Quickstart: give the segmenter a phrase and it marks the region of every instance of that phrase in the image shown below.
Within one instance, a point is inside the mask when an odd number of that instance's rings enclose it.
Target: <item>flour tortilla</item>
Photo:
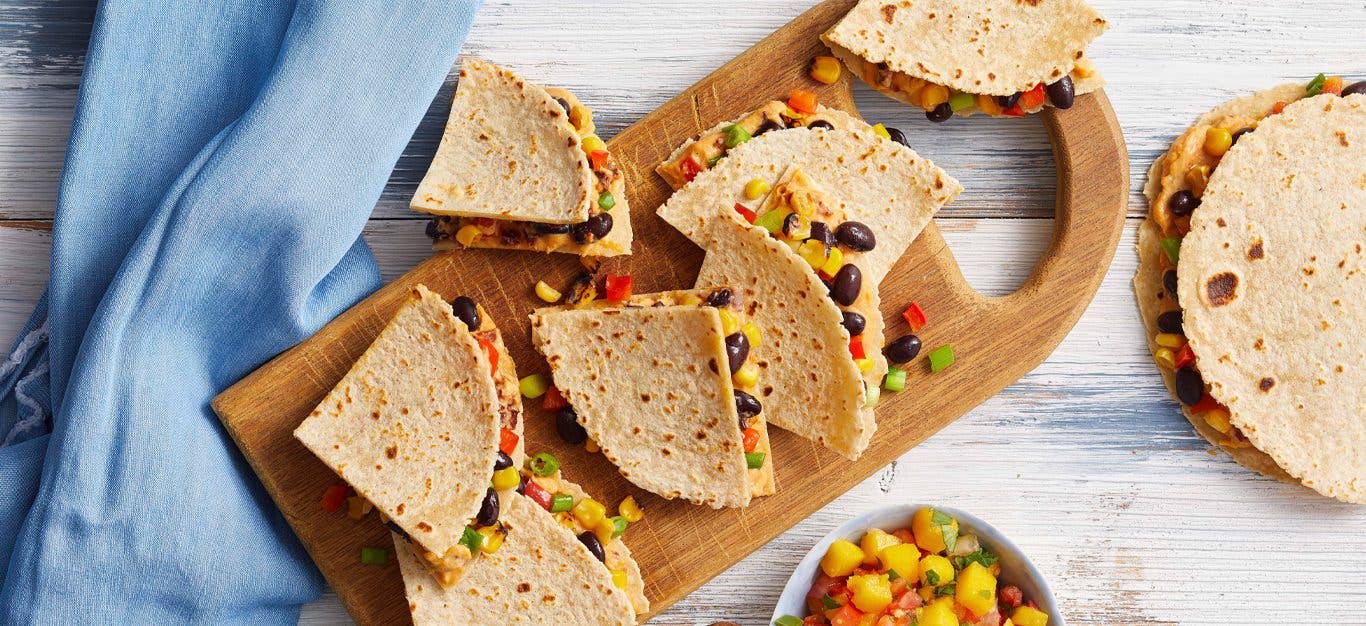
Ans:
[[[579,136],[562,107],[545,88],[537,86],[511,71],[483,61],[469,59],[463,63],[447,126],[433,161],[411,201],[412,209],[434,214],[562,224],[580,223],[588,219],[590,202],[595,199],[593,175]]]
[[[1043,83],[1051,83],[1070,73],[1088,44],[1105,30],[1108,23],[1082,0],[900,0],[862,0],[843,19],[821,37],[852,68],[857,57],[875,63],[885,63],[889,69],[968,93],[1008,96]],[[1076,94],[1082,94],[1099,85],[1076,84]]]
[[[488,359],[468,329],[452,315],[451,307],[439,296],[420,284],[354,366],[294,432],[295,437],[381,512],[426,549],[441,556],[458,547],[466,522],[478,512],[492,473],[499,435],[499,400]]]
[[[1268,118],[1230,150],[1212,176],[1182,247],[1178,293],[1185,310],[1185,329],[1198,366],[1214,398],[1230,409],[1232,423],[1291,475],[1318,492],[1347,502],[1366,503],[1366,366],[1366,200],[1366,95],[1339,97],[1327,93],[1290,104],[1282,113]],[[1258,243],[1262,254],[1248,253]]]
[[[556,385],[577,412],[589,435],[626,478],[641,488],[669,499],[680,498],[717,508],[748,506],[753,492],[745,458],[720,316],[716,307],[678,304],[663,306],[636,306],[601,308],[542,308],[531,315],[533,342],[549,361]],[[771,453],[765,460],[771,485]],[[699,300],[712,290],[698,290]]]
[[[869,130],[795,128],[768,132],[731,150],[726,158],[674,193],[657,214],[703,248],[711,222],[720,221],[749,226],[734,208],[736,202],[757,209],[758,201],[745,199],[742,188],[752,179],[761,179],[773,186],[790,166],[798,168],[834,197],[848,218],[868,225],[876,235],[877,247],[863,255],[866,262],[865,278],[877,285],[938,210],[963,190],[960,184],[941,169],[903,145],[880,138]]]
[[[501,519],[508,533],[498,552],[479,555],[453,589],[442,589],[415,556],[409,544],[396,536],[394,541],[414,626],[457,624],[470,626],[516,624],[575,624],[634,625],[636,621],[629,592],[615,587],[610,572],[579,540],[552,515],[529,498],[513,492],[504,501]],[[638,566],[633,575],[639,580]]]

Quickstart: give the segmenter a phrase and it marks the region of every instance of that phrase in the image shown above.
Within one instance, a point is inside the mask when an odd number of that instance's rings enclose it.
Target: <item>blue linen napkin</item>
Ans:
[[[322,587],[316,570],[208,407],[212,396],[275,354],[298,342],[379,285],[376,266],[359,234],[403,147],[456,58],[479,1],[416,2],[296,0],[105,0],[95,20],[58,200],[48,292],[0,370],[0,623],[76,623],[291,622]]]

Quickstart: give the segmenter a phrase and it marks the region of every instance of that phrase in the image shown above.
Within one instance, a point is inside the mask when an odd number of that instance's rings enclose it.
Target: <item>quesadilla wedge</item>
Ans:
[[[487,487],[496,470],[517,465],[521,458],[521,407],[514,367],[491,320],[467,299],[457,299],[462,316],[478,325],[473,333],[441,297],[420,284],[355,365],[294,432],[296,438],[378,509],[391,527],[399,530],[419,547],[418,553],[442,584],[454,584],[471,556],[468,522],[476,520],[488,523],[497,517],[497,495]]]
[[[752,348],[763,344],[760,328],[747,320],[743,301],[729,286],[711,289],[634,295],[622,303],[598,301],[586,307],[541,308],[531,315],[533,341],[549,362],[556,386],[568,400],[579,423],[624,476],[639,487],[667,498],[681,498],[716,508],[746,506],[752,497],[774,494],[774,474],[761,401],[756,398],[761,381]]]
[[[1366,81],[1347,86],[1341,78],[1320,76],[1306,85],[1284,85],[1226,103],[1201,117],[1152,168],[1145,192],[1153,206],[1139,233],[1139,268],[1133,284],[1154,357],[1167,385],[1198,432],[1249,468],[1280,479],[1298,481],[1324,494],[1350,502],[1366,501],[1359,486],[1366,469],[1366,428],[1359,419],[1366,407],[1361,382],[1363,309],[1346,305],[1366,298],[1359,276],[1366,229],[1366,152]]]
[[[939,123],[955,115],[1022,116],[1042,109],[1046,104],[1063,109],[1071,107],[1075,96],[1097,90],[1104,82],[1084,54],[1085,47],[1108,27],[1106,21],[1082,0],[861,0],[845,17],[821,37],[834,54],[870,86],[887,96],[924,109],[928,118]]]
[[[483,61],[467,60],[462,66],[447,125],[433,162],[410,202],[412,209],[439,216],[427,226],[436,250],[470,247],[566,252],[586,256],[609,256],[630,254],[632,235],[622,170],[595,131],[591,110],[568,91],[538,86],[508,70]]]
[[[650,610],[640,569],[616,530],[593,531],[585,526],[576,511],[595,508],[584,503],[597,504],[577,485],[563,479],[558,471],[546,476],[524,473],[522,487],[508,496],[500,523],[507,533],[481,548],[485,553],[471,565],[454,588],[440,587],[401,537],[395,535],[395,545],[414,626],[442,625],[571,624],[634,625],[637,615]],[[551,513],[556,497],[574,502],[569,510]]]

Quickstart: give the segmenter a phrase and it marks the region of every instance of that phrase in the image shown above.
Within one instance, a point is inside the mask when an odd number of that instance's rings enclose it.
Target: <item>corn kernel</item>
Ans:
[[[594,528],[605,519],[606,513],[605,506],[591,498],[584,498],[575,504],[572,510],[573,515],[583,526],[590,529]]]
[[[585,440],[584,446],[586,451],[590,453],[596,453],[600,451],[600,446],[592,439],[590,438]]]
[[[733,313],[726,309],[721,308],[717,309],[722,325],[723,336],[728,336],[739,330],[739,325],[738,321]]]
[[[819,269],[824,266],[828,258],[829,249],[821,242],[817,240],[812,239],[801,243],[796,250],[799,256],[815,269]]]
[[[942,85],[934,84],[928,84],[921,92],[921,99],[920,106],[927,111],[933,110],[933,109],[949,100],[950,94],[948,88]]]
[[[762,179],[756,178],[751,180],[745,185],[743,193],[745,198],[749,200],[755,200],[761,197],[771,189],[770,183]]]
[[[689,293],[684,295],[680,300],[680,304],[686,306],[694,306],[702,303],[702,299],[694,294]]]
[[[615,529],[615,525],[610,518],[605,518],[600,522],[592,527],[592,531],[602,544],[606,545],[613,537]]]
[[[1176,361],[1174,352],[1170,348],[1160,347],[1154,353],[1155,362],[1162,368],[1168,370],[1175,370],[1175,363]]]
[[[622,570],[612,570],[611,572],[613,585],[620,589],[626,589],[628,581],[626,572]]]
[[[597,151],[606,151],[607,149],[605,142],[595,135],[589,135],[583,139],[583,149],[585,153],[589,153]]]
[[[1220,406],[1206,412],[1202,415],[1203,419],[1213,428],[1223,434],[1228,434],[1232,429],[1229,410],[1226,407]]]
[[[1203,147],[1204,151],[1209,155],[1219,157],[1225,154],[1232,145],[1231,133],[1228,129],[1215,127],[1207,130]]]
[[[760,346],[762,342],[762,335],[761,331],[757,325],[751,322],[745,324],[741,327],[741,331],[746,336],[751,348],[754,348]]]
[[[633,496],[629,496],[622,500],[618,507],[618,513],[630,523],[635,523],[643,519],[643,511],[636,502]]]
[[[834,276],[844,264],[843,255],[842,251],[837,247],[833,247],[829,249],[828,258],[821,268],[821,271],[830,276]]]
[[[586,107],[581,105],[574,105],[569,113],[569,122],[577,129],[582,130],[591,121],[592,111]]]
[[[505,538],[506,534],[500,526],[486,526],[478,529],[478,531],[484,538],[480,548],[480,552],[492,554],[498,551],[502,545]]]
[[[1091,77],[1095,72],[1095,68],[1089,58],[1084,57],[1077,60],[1071,73],[1074,76],[1082,79]]]
[[[835,82],[839,79],[841,71],[840,63],[836,58],[829,56],[816,56],[811,67],[810,76],[815,80],[823,84],[831,84]]]
[[[861,374],[866,374],[872,371],[874,364],[873,360],[868,358],[864,358],[860,359],[855,359],[854,361]]]
[[[735,386],[743,388],[750,388],[757,384],[759,371],[757,365],[750,361],[742,366],[733,376]]]
[[[480,229],[473,225],[464,225],[456,232],[456,240],[461,246],[468,247],[480,236]]]
[[[519,471],[516,467],[509,467],[494,472],[492,479],[492,486],[495,491],[504,491],[515,488],[520,484],[521,478]]]
[[[1205,165],[1199,165],[1191,168],[1186,172],[1185,179],[1192,194],[1198,198],[1202,197],[1208,182],[1209,172],[1209,167]]]
[[[1155,342],[1160,346],[1173,349],[1180,349],[1186,342],[1184,336],[1174,333],[1159,333],[1154,337]]]
[[[543,301],[549,303],[557,303],[561,298],[563,294],[543,281],[538,281],[535,287],[535,294]]]
[[[873,130],[875,134],[884,139],[891,139],[890,134],[883,123],[878,123],[873,126]]]

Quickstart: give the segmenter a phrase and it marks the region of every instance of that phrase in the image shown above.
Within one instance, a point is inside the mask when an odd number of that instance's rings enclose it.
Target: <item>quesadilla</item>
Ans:
[[[462,66],[447,125],[434,159],[410,203],[412,209],[438,216],[427,227],[436,250],[470,247],[566,252],[587,256],[609,256],[630,254],[632,235],[622,170],[595,131],[591,110],[568,91],[538,86],[508,70],[483,61],[467,60]]]
[[[1366,398],[1362,383],[1366,309],[1348,304],[1366,301],[1366,284],[1360,280],[1366,212],[1366,81],[1345,87],[1343,79],[1321,75],[1307,85],[1284,85],[1227,103],[1201,117],[1152,168],[1145,191],[1152,204],[1139,236],[1140,267],[1133,283],[1154,356],[1168,386],[1197,430],[1246,466],[1276,478],[1298,481],[1324,494],[1349,502],[1366,502],[1361,478],[1366,472]]]
[[[576,624],[635,625],[637,615],[650,610],[640,569],[615,528],[626,524],[609,522],[601,532],[585,527],[577,511],[596,508],[584,503],[596,504],[578,485],[562,479],[558,471],[546,476],[524,473],[521,488],[508,496],[500,522],[507,534],[471,565],[454,588],[440,587],[401,537],[395,535],[395,545],[414,626],[457,624],[464,626],[500,626],[506,624]],[[561,499],[571,502],[569,510],[550,512]]]
[[[1108,27],[1106,21],[1082,0],[919,0],[915,2],[896,0],[862,0],[821,38],[837,57],[872,88],[892,98],[924,109],[929,119],[942,122],[955,115],[970,115],[979,111],[992,116],[1022,116],[1050,105],[1061,109],[1071,108],[1075,96],[1095,91],[1104,81],[1084,54],[1085,47]]]
[[[514,367],[490,318],[466,298],[456,299],[463,322],[441,297],[420,284],[349,372],[295,431],[295,437],[380,511],[389,524],[411,538],[423,560],[443,585],[454,584],[472,555],[469,523],[486,526],[497,523],[498,496],[488,485],[496,471],[521,464],[521,407]]]
[[[774,475],[762,405],[758,397],[759,369],[752,354],[764,342],[759,326],[747,321],[744,303],[729,286],[712,289],[634,295],[622,303],[597,302],[588,307],[548,307],[531,314],[533,341],[549,362],[556,386],[564,395],[588,434],[626,478],[638,486],[666,498],[682,498],[717,508],[747,506],[751,497],[774,494]]]

